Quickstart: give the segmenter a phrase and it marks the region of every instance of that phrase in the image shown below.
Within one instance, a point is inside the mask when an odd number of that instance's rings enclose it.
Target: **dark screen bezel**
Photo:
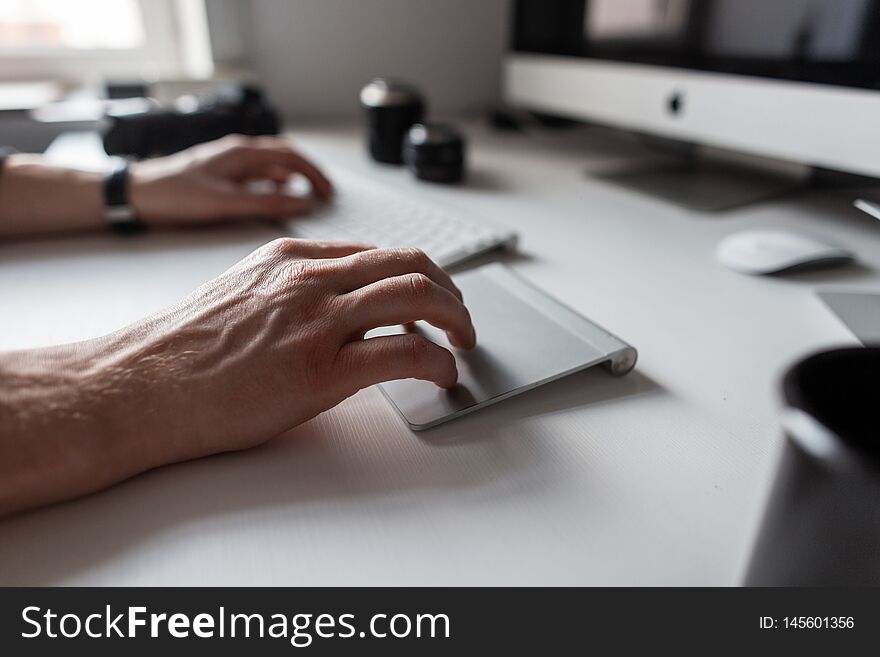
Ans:
[[[860,46],[859,59],[845,62],[831,62],[750,58],[713,57],[700,52],[699,34],[711,15],[716,0],[695,0],[688,28],[680,39],[652,42],[638,42],[621,40],[599,46],[588,43],[583,34],[584,15],[589,0],[516,0],[513,8],[512,50],[518,52],[604,60],[653,66],[765,78],[797,81],[865,89],[880,89],[880,1],[872,0]]]

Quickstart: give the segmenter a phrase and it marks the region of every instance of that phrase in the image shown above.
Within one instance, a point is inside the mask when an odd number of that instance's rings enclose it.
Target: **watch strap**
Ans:
[[[107,173],[104,180],[105,217],[114,233],[129,234],[142,231],[145,227],[143,223],[139,221],[129,201],[129,173],[128,164],[123,162]]]
[[[0,147],[0,171],[2,171],[7,159],[10,155],[14,154],[18,151],[16,149],[9,147]]]

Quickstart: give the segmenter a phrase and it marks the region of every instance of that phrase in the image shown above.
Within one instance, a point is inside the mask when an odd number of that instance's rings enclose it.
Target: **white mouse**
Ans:
[[[850,263],[854,258],[853,252],[815,237],[779,229],[757,229],[739,232],[724,238],[719,244],[716,251],[717,259],[726,266],[738,272],[755,275],[772,274],[798,267],[815,266],[825,266]]]

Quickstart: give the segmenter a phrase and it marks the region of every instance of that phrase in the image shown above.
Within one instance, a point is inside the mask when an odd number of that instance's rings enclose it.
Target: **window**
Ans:
[[[140,48],[144,43],[143,24],[137,0],[79,0],[75,2],[60,0],[5,0],[0,6],[0,49],[127,49]],[[112,30],[103,29],[106,24],[114,25]]]
[[[211,72],[210,46],[203,0],[4,0],[0,5],[0,79],[53,78],[79,82],[85,79],[107,77],[207,77]]]

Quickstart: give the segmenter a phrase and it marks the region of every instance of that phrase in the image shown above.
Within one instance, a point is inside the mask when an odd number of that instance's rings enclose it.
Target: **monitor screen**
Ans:
[[[513,43],[514,51],[590,58],[872,89],[880,89],[880,0],[516,0]]]

